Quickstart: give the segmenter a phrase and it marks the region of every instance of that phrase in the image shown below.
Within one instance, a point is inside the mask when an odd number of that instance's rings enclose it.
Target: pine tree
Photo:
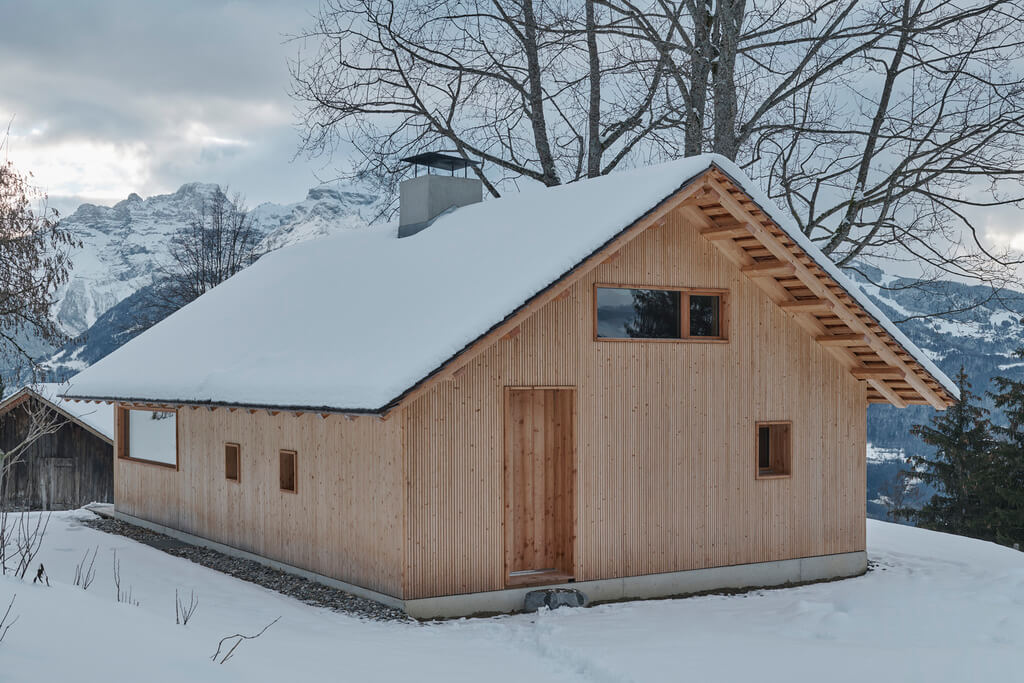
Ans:
[[[1002,410],[1007,420],[1007,426],[994,428],[995,433],[1001,438],[994,451],[994,465],[998,474],[994,488],[995,498],[993,502],[994,533],[993,540],[1005,544],[1024,543],[1024,382],[997,376],[994,380],[998,390],[991,393],[996,406]],[[1024,349],[1017,349],[1016,357],[1024,358]]]
[[[907,474],[934,486],[938,492],[918,510],[907,508],[897,511],[898,515],[910,519],[923,528],[991,540],[996,537],[992,508],[994,497],[994,445],[987,410],[978,405],[965,371],[962,366],[956,378],[961,398],[947,410],[932,417],[929,425],[915,425],[911,432],[936,449],[933,456],[913,456],[908,459],[913,468]]]

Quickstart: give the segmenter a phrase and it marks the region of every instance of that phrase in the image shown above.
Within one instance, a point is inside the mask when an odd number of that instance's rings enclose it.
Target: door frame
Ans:
[[[577,397],[577,387],[573,385],[507,385],[502,388],[502,443],[503,479],[501,493],[502,511],[502,552],[503,584],[507,587],[514,587],[560,583],[574,579],[577,573],[578,561],[577,539],[579,483],[578,479],[579,441],[578,437],[579,425]],[[570,499],[571,505],[567,543],[572,565],[569,576],[545,574],[539,574],[511,579],[509,562],[510,554],[509,536],[513,508],[510,501],[513,494],[510,462],[511,450],[511,404],[510,399],[513,391],[549,390],[569,392],[571,411],[570,425],[572,430],[569,478],[572,484]]]

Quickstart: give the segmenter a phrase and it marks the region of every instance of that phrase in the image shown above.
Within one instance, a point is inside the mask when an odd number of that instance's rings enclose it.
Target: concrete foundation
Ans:
[[[781,586],[851,577],[863,574],[867,568],[866,551],[767,562],[609,579],[574,582],[543,587],[574,589],[586,595],[588,604],[635,599],[651,599],[721,590],[751,589]],[[280,562],[122,513],[109,506],[95,506],[94,512],[161,533],[193,545],[209,548],[225,554],[250,560],[399,609],[418,619],[446,618],[522,611],[526,593],[537,590],[538,586],[465,594],[406,600],[377,592]]]
[[[546,588],[570,588],[583,592],[590,604],[613,601],[670,597],[723,589],[752,589],[851,577],[863,574],[867,567],[866,551],[841,554],[638,576],[568,583]],[[526,594],[537,587],[527,587],[497,591],[410,600],[403,601],[403,609],[415,618],[442,618],[479,614],[521,611]]]

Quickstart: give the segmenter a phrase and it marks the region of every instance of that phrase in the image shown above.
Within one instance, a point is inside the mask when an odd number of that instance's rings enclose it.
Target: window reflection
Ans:
[[[602,338],[671,339],[681,337],[681,293],[677,291],[647,289],[597,288],[597,337]]]
[[[689,301],[690,326],[689,335],[695,337],[720,337],[720,297],[713,295],[689,295]]]

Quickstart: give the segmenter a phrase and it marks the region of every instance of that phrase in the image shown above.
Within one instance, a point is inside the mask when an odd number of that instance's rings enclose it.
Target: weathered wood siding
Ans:
[[[39,438],[23,454],[19,462],[10,469],[4,504],[16,509],[53,510],[74,509],[92,502],[112,502],[114,493],[113,460],[113,448],[111,444],[76,423],[67,422],[56,432]],[[0,449],[6,452],[24,440],[30,426],[30,416],[23,405],[17,405],[0,418]]]
[[[863,550],[865,546],[865,490],[866,388],[683,219],[674,214],[664,226],[647,231],[572,287],[567,297],[549,303],[526,320],[519,331],[481,354],[464,370],[425,393],[406,409],[406,598],[500,589],[504,587],[503,391],[505,386],[575,386],[578,404],[575,575],[579,581]],[[594,283],[729,289],[729,343],[661,343],[593,341]],[[756,421],[791,420],[793,424],[792,477],[756,480]]]
[[[402,550],[402,421],[303,414],[257,412],[182,408],[178,413],[178,470],[119,458],[116,464],[116,508],[122,512],[345,581],[396,596],[401,592]],[[297,451],[297,493],[284,492],[279,489],[279,449]],[[225,479],[225,442],[240,444],[240,482]]]

